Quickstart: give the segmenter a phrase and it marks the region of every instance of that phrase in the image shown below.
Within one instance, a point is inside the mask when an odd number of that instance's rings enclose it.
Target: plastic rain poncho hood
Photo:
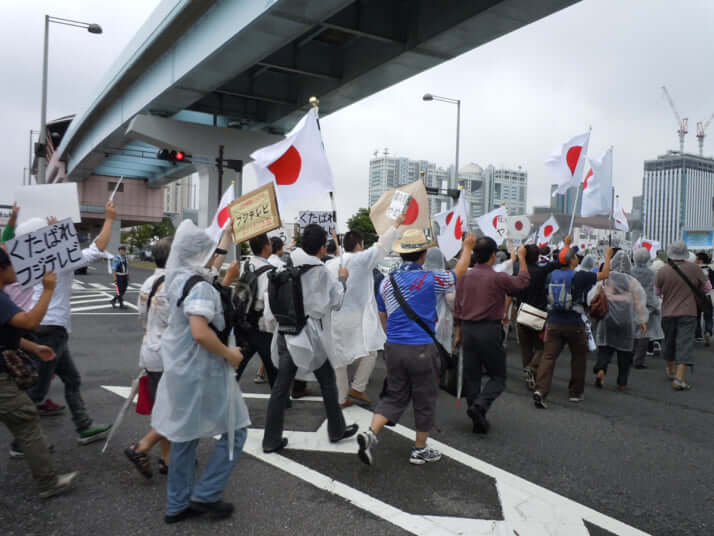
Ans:
[[[647,308],[645,291],[635,278],[630,275],[631,263],[625,251],[618,251],[611,261],[611,270],[608,278],[590,292],[598,292],[600,287],[604,289],[608,302],[609,309],[606,317],[597,322],[595,330],[595,341],[598,346],[608,346],[623,351],[632,351],[634,339],[640,329],[640,324],[646,324],[649,316]]]
[[[664,334],[661,324],[661,300],[654,291],[656,273],[649,267],[650,259],[650,252],[645,248],[639,248],[634,253],[634,257],[635,265],[632,269],[631,275],[639,282],[646,294],[646,302],[649,315],[646,334],[643,336],[637,332],[635,338],[648,338],[652,340],[658,340],[664,338]]]
[[[455,288],[444,294],[437,295],[437,321],[435,329],[435,334],[437,339],[444,347],[447,351],[452,352],[453,332],[453,306],[455,295]],[[444,256],[438,247],[433,247],[428,250],[424,266],[423,267],[425,271],[440,272],[446,271],[446,265]]]
[[[229,434],[229,448],[232,452],[232,431],[250,425],[250,420],[247,408],[235,378],[235,372],[223,358],[209,352],[196,342],[192,335],[189,320],[189,316],[203,316],[219,330],[224,326],[223,310],[218,292],[208,283],[199,283],[192,288],[180,308],[176,305],[182,293],[185,282],[195,273],[209,279],[212,274],[201,265],[216,245],[207,234],[188,220],[184,220],[177,229],[166,268],[166,291],[170,309],[168,326],[163,335],[161,353],[164,369],[158,388],[152,416],[152,427],[171,441],[183,442],[225,433]]]
[[[366,250],[355,252],[345,252],[343,256],[344,265],[349,271],[344,298],[340,309],[332,313],[331,326],[335,355],[350,362],[357,358],[366,356],[370,353],[383,349],[386,338],[379,317],[374,290],[374,280],[373,271],[391,248],[397,236],[397,230],[392,226],[382,236],[379,241]],[[326,265],[336,280],[341,258],[335,258],[328,261]]]

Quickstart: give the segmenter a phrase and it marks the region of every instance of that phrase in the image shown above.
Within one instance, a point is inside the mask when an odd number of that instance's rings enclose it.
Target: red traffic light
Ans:
[[[179,151],[177,151],[175,155],[175,160],[180,161],[184,160],[185,155],[183,152]]]

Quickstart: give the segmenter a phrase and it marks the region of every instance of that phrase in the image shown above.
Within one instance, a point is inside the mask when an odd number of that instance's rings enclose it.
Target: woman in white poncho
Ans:
[[[625,391],[632,362],[634,339],[638,331],[644,335],[647,328],[648,312],[645,291],[636,279],[630,275],[632,262],[624,251],[618,251],[612,259],[610,273],[607,279],[597,285],[590,293],[589,300],[603,289],[608,303],[608,313],[604,318],[598,321],[595,327],[595,341],[598,347],[598,356],[594,371],[597,376],[595,383],[596,387],[602,387],[612,355],[617,352],[618,373],[617,384],[619,391]]]
[[[455,296],[455,288],[444,294],[438,295],[437,300],[437,320],[435,332],[436,338],[448,352],[452,352],[453,340],[453,308]],[[437,247],[428,248],[423,270],[435,272],[442,272],[446,270],[446,260],[441,250]]]
[[[646,334],[636,333],[635,340],[633,363],[636,368],[646,368],[645,361],[649,345],[653,341],[658,341],[664,339],[664,333],[661,324],[662,319],[661,312],[661,299],[655,295],[654,287],[655,281],[655,274],[653,270],[649,268],[650,252],[645,248],[639,248],[634,253],[634,265],[631,275],[641,284],[646,294],[647,298],[646,302],[649,315]]]
[[[205,512],[215,517],[226,517],[232,513],[233,506],[220,500],[237,458],[232,451],[240,452],[246,439],[250,418],[235,378],[234,370],[242,360],[240,349],[227,347],[212,330],[212,326],[219,330],[224,328],[223,310],[219,294],[210,283],[216,273],[203,266],[215,247],[213,240],[188,219],[179,225],[167,263],[165,286],[170,309],[169,324],[162,338],[161,355],[164,367],[152,415],[152,426],[172,443],[167,488],[167,511],[165,522],[171,523]],[[212,456],[195,486],[195,454],[199,439],[220,435]],[[198,274],[207,280],[193,286],[181,305],[177,305],[188,278]],[[229,436],[234,436],[234,445],[229,445]]]

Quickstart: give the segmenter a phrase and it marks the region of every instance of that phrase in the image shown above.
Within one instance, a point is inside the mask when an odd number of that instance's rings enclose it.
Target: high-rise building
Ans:
[[[164,212],[171,215],[176,215],[181,219],[184,210],[192,208],[193,198],[194,193],[193,191],[192,176],[190,175],[168,184],[164,188]]]
[[[485,175],[487,186],[487,196],[488,202],[486,212],[505,205],[510,215],[525,214],[527,203],[527,172],[522,170],[520,167],[516,170],[489,166],[485,171]]]
[[[712,224],[712,215],[714,199],[714,159],[674,151],[670,151],[665,155],[644,162],[643,193],[643,236],[649,239],[660,241],[664,247],[676,240],[682,239],[682,228],[710,228]]]
[[[485,205],[485,201],[487,197],[487,181],[482,167],[475,163],[470,163],[459,171],[459,175],[457,184],[465,193],[470,209],[472,221],[484,214]]]
[[[571,216],[577,192],[576,188],[571,188],[567,190],[565,194],[560,194],[552,195],[557,190],[558,186],[556,185],[551,185],[551,200],[550,207],[552,212],[558,214],[567,214]],[[580,196],[578,194],[578,199],[576,212],[576,216],[581,215],[582,197],[582,191]]]

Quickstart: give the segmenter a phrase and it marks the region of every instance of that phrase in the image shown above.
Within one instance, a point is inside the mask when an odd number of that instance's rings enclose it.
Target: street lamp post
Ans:
[[[454,181],[452,187],[457,189],[459,158],[460,134],[460,99],[454,99],[438,96],[426,92],[423,97],[423,101],[438,101],[456,104],[457,108],[456,137],[455,165],[454,172]]]
[[[94,34],[102,34],[102,28],[98,24],[92,23],[88,23],[45,15],[42,78],[41,125],[40,123],[39,138],[36,151],[38,159],[38,163],[37,184],[45,184],[46,167],[47,163],[46,156],[46,120],[47,88],[48,54],[48,48],[49,26],[50,22],[60,24],[82,28]]]

